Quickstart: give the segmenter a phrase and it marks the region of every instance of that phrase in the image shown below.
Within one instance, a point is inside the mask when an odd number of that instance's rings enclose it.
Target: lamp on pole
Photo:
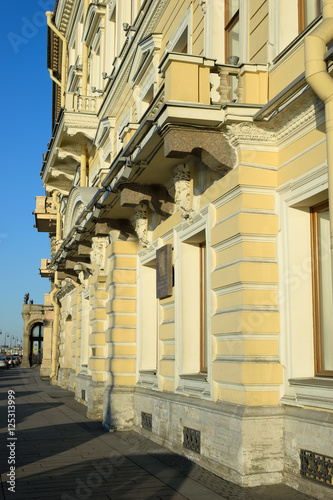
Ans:
[[[10,335],[7,331],[6,335],[6,339],[7,337],[9,340]],[[8,348],[8,344],[6,340],[6,345]]]

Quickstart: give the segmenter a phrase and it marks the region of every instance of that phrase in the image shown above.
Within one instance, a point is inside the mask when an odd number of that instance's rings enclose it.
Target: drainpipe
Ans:
[[[68,43],[66,39],[58,29],[52,24],[52,20],[53,12],[46,12],[47,22],[47,26],[61,39],[63,43],[62,52],[62,59],[61,82],[61,107],[64,107],[65,103],[65,99],[66,77],[66,69],[67,47]],[[59,85],[60,82],[53,78],[53,73],[51,74],[51,70],[50,72],[51,78]]]
[[[323,6],[322,10],[323,16],[323,22],[312,32],[305,38],[305,77],[307,82],[318,96],[325,103],[326,127],[326,143],[327,153],[328,175],[330,226],[330,242],[332,265],[333,270],[333,172],[333,78],[328,74],[326,63],[324,59],[327,45],[333,40],[333,0],[323,0]]]
[[[52,342],[52,358],[51,365],[52,371],[50,375],[50,381],[56,375],[57,361],[57,355],[59,332],[60,304],[54,296],[58,289],[59,283],[58,275],[58,271],[55,271],[54,287],[50,295],[51,304],[53,305],[54,309],[53,331]],[[56,232],[56,250],[58,250],[60,244],[61,234],[61,223],[60,204],[58,200],[58,192],[54,190],[53,195],[53,203],[57,209]]]
[[[82,95],[86,96],[87,94],[88,69],[88,46],[84,44],[83,43],[82,64]],[[84,3],[84,24],[85,22],[90,1],[91,0],[85,0]]]

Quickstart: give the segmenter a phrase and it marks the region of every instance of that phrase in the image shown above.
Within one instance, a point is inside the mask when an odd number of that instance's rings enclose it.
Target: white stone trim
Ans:
[[[174,229],[174,251],[175,273],[175,328],[176,348],[175,371],[175,382],[176,388],[174,392],[195,394],[207,399],[211,399],[212,395],[212,347],[211,320],[212,300],[210,291],[211,289],[211,269],[212,265],[210,252],[211,244],[210,229],[211,209],[208,204],[194,218],[192,224],[182,223],[178,224]],[[206,271],[207,281],[206,285],[207,291],[207,335],[210,340],[207,347],[207,357],[208,361],[207,372],[207,381],[203,381],[199,377],[190,381],[183,377],[187,375],[182,372],[183,361],[182,314],[182,289],[181,270],[182,266],[181,255],[181,244],[205,229],[207,253],[206,251]]]
[[[136,343],[137,347],[136,366],[136,384],[139,386],[145,386],[159,390],[159,367],[160,353],[159,336],[160,314],[158,299],[156,297],[156,306],[157,310],[156,317],[156,324],[157,360],[156,373],[153,373],[153,370],[147,370],[142,367],[142,322],[143,314],[142,316],[143,300],[143,289],[144,285],[142,276],[143,272],[143,267],[156,259],[156,249],[153,247],[150,251],[146,252],[142,251],[137,255],[137,271],[136,275],[137,285],[137,311],[136,315],[137,319],[137,338]]]
[[[184,15],[182,19],[176,28],[168,43],[167,44],[166,48],[168,52],[172,52],[174,48],[181,36],[187,27],[188,33],[187,41],[188,53],[191,54],[192,52],[192,15],[193,17],[192,10],[192,3]]]
[[[310,216],[305,207],[312,205],[315,196],[325,197],[328,189],[328,176],[326,164],[321,164],[301,176],[286,183],[278,188],[279,197],[280,229],[278,235],[279,275],[280,291],[279,295],[281,322],[280,353],[281,361],[284,367],[284,382],[280,391],[281,403],[301,405],[300,400],[307,406],[311,405],[320,408],[331,408],[333,404],[333,393],[317,386],[313,387],[293,386],[289,381],[294,378],[314,377],[313,329],[312,306],[312,282],[310,236]],[[301,253],[295,264],[294,251],[295,242],[300,247]],[[297,243],[291,238],[295,236],[292,232],[296,224],[301,227],[301,232],[296,235]],[[328,395],[327,404],[323,406],[322,398],[324,393]],[[295,305],[302,299],[302,306],[300,310]],[[308,396],[308,403],[304,402]],[[301,364],[296,362],[301,359]],[[301,321],[306,321],[302,325]],[[301,328],[302,332],[297,331]]]

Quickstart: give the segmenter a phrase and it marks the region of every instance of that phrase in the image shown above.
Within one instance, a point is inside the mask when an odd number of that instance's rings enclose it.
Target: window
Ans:
[[[239,0],[225,0],[225,60],[229,62],[228,57],[239,57]],[[233,101],[236,97],[235,92],[238,84],[236,77],[229,75],[228,80],[231,87],[229,95],[229,99]],[[232,64],[236,64],[233,61]]]
[[[206,242],[202,242],[199,246],[200,269],[199,274],[200,272],[200,372],[206,373],[208,364],[207,353],[207,318],[206,320],[207,305],[206,294],[207,296],[206,288],[207,290],[206,281]]]
[[[333,376],[333,342],[332,327],[333,321],[332,298],[332,273],[330,243],[330,226],[328,202],[326,201],[311,208],[311,231],[312,251],[313,273],[313,301],[314,335],[315,371],[316,376]]]
[[[173,52],[183,53],[187,53],[188,51],[188,27],[186,27],[186,28],[183,32],[179,38],[177,42],[173,48]]]
[[[80,351],[81,359],[81,365],[80,369],[81,373],[88,373],[89,343],[89,334],[90,330],[89,315],[89,296],[82,296],[82,301],[81,324],[81,353]]]
[[[231,56],[239,56],[239,0],[225,0],[225,57],[226,59]]]
[[[156,374],[157,366],[157,351],[158,301],[156,297],[156,259],[153,259],[141,266],[140,295],[140,322],[139,327],[141,335],[140,352],[140,371],[150,371]]]
[[[207,373],[207,305],[206,252],[205,231],[201,231],[192,237],[181,243],[181,262],[182,312],[183,361],[182,372],[184,374]]]
[[[322,0],[298,0],[299,22],[299,32],[301,32],[317,17],[321,14],[322,6]]]
[[[192,7],[190,6],[187,10],[181,21],[175,30],[168,43],[166,47],[169,52],[186,53],[191,53],[192,41]]]

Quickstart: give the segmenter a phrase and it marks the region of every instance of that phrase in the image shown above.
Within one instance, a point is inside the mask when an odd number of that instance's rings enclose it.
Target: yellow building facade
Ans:
[[[333,163],[330,159],[331,45],[333,38],[333,1],[217,0],[113,0],[93,3],[88,0],[56,0],[53,13],[48,13],[48,66],[53,83],[53,130],[40,173],[47,196],[37,199],[36,229],[51,233],[51,256],[43,256],[41,274],[52,279],[47,302],[53,306],[53,329],[45,333],[51,353],[42,368],[52,382],[69,390],[87,406],[88,417],[100,419],[108,430],[132,428],[234,482],[247,486],[284,482],[319,499],[333,498],[331,433],[333,428],[332,271],[330,202]]]

